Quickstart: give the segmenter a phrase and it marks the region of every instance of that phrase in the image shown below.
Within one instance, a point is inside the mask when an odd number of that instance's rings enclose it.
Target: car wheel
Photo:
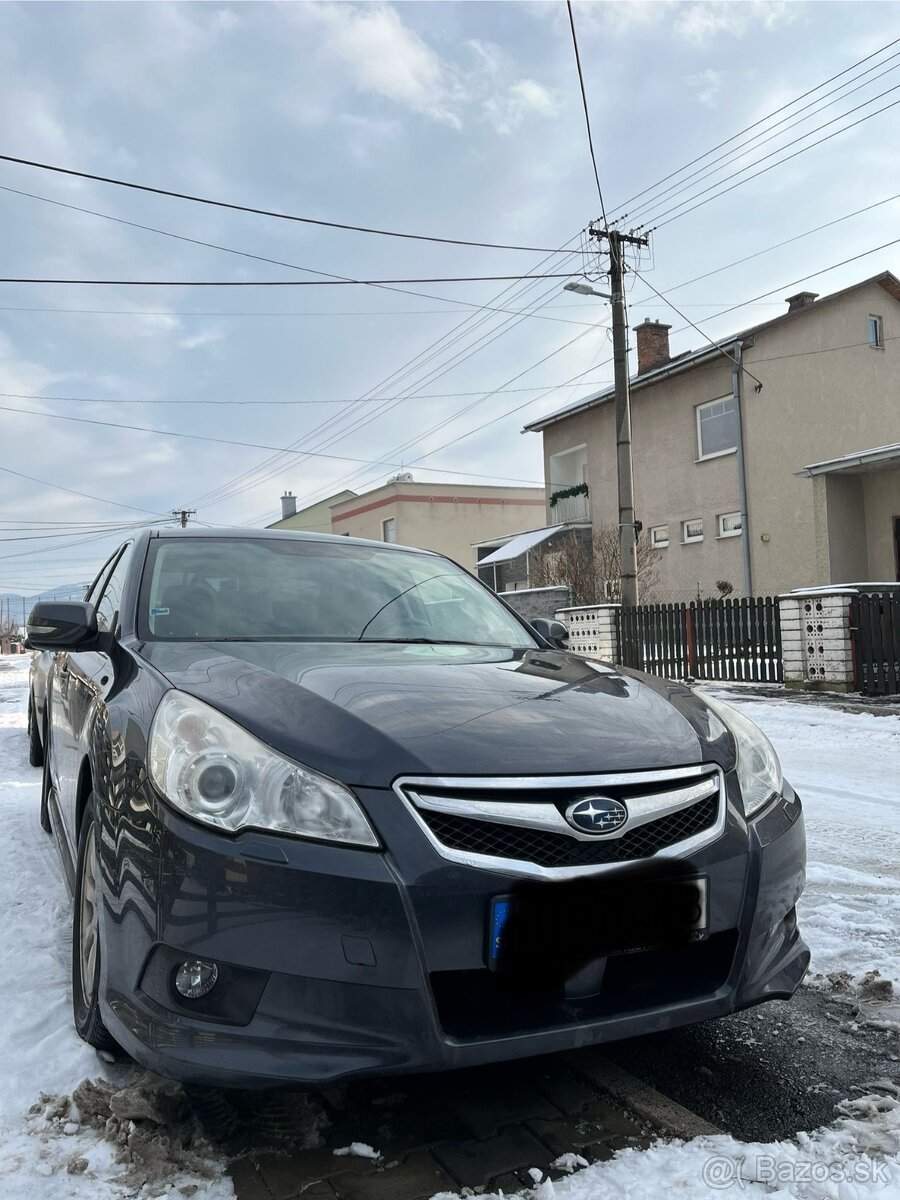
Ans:
[[[72,980],[73,1017],[76,1030],[81,1038],[96,1049],[110,1051],[117,1046],[103,1023],[99,1008],[98,995],[100,968],[99,887],[100,877],[96,830],[91,797],[84,812],[79,836],[73,921]]]
[[[33,700],[29,696],[28,712],[29,764],[34,767],[42,767],[44,759],[44,754],[34,709]]]

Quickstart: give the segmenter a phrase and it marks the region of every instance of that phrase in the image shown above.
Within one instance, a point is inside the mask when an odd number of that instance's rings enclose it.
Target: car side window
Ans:
[[[112,631],[116,626],[123,591],[134,543],[130,543],[124,548],[107,579],[96,610],[98,629],[102,632]]]
[[[104,563],[85,593],[84,602],[94,604],[99,596],[106,579],[112,566],[115,562],[121,549],[118,548]]]

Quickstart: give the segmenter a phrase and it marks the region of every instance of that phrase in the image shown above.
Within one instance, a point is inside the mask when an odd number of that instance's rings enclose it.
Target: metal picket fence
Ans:
[[[879,593],[863,593],[853,597],[850,606],[851,637],[856,684],[860,691],[869,695],[886,695],[900,693],[900,595],[895,591]]]
[[[648,604],[621,610],[619,616],[619,636],[620,658],[624,665],[666,677],[774,683],[782,681],[781,641],[777,602],[771,597],[746,597],[696,601],[689,603]]]

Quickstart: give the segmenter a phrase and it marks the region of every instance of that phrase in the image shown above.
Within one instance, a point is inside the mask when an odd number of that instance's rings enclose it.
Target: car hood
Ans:
[[[722,725],[687,687],[555,651],[455,645],[231,642],[189,643],[144,643],[140,653],[176,687],[212,705],[277,750],[347,784],[386,788],[400,775],[513,775],[580,774],[670,767],[715,760],[727,769],[733,764],[733,743]]]

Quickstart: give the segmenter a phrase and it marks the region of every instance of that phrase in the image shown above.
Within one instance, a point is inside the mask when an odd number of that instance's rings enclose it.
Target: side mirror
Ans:
[[[96,643],[98,632],[95,609],[92,605],[81,602],[42,601],[35,605],[27,621],[27,645],[30,649],[52,651],[89,649]]]
[[[533,629],[546,641],[553,647],[559,649],[568,649],[568,630],[565,625],[558,621],[544,618],[535,618],[531,623]]]

